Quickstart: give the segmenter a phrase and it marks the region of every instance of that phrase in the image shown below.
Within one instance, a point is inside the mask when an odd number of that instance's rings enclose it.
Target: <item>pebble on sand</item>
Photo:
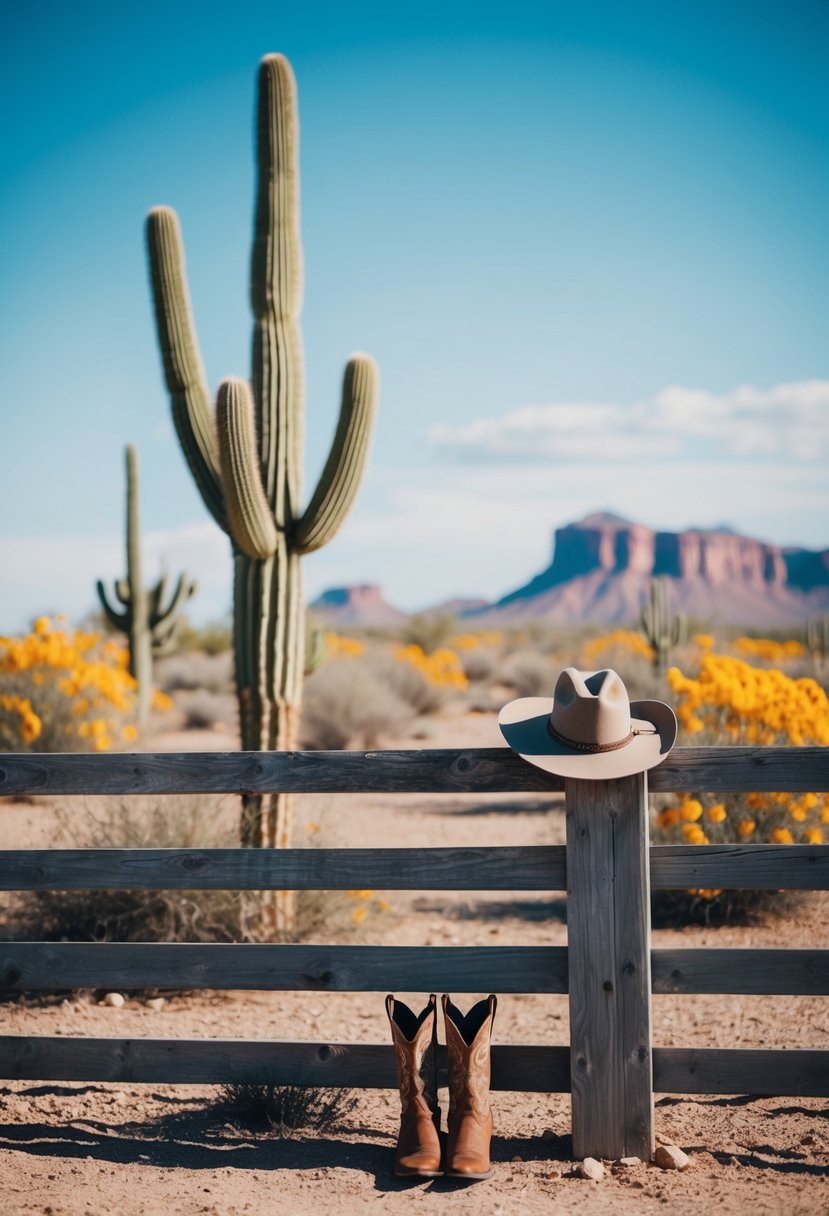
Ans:
[[[655,1151],[653,1159],[654,1163],[662,1169],[683,1170],[689,1166],[691,1160],[682,1150],[675,1145],[669,1144],[660,1144]]]
[[[591,1157],[587,1157],[577,1165],[577,1172],[580,1176],[593,1181],[599,1181],[603,1179],[605,1175],[604,1167],[601,1162]]]
[[[120,993],[114,992],[110,992],[105,995],[101,1003],[103,1005],[115,1008],[121,1008],[125,1003],[125,998]]]

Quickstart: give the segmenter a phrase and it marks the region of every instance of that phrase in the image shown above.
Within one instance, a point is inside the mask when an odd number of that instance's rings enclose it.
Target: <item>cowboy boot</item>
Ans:
[[[386,1007],[392,1034],[401,1100],[401,1117],[394,1169],[395,1176],[430,1178],[441,1176],[440,1115],[437,1099],[436,1047],[437,1043],[436,995],[431,993],[427,1006],[418,1015],[392,995],[386,996]]]
[[[489,1154],[493,1124],[489,1099],[490,1073],[490,1041],[497,1001],[494,995],[480,1001],[464,1016],[447,995],[442,996],[448,1061],[449,1104],[446,1176],[474,1180],[489,1178],[493,1174]]]

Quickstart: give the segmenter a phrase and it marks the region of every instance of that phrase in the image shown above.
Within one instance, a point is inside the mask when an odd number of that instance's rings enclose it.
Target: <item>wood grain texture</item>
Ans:
[[[775,889],[829,890],[829,845],[728,844],[724,845],[679,845],[651,846],[650,855],[652,889],[714,888],[752,890]]]
[[[702,948],[698,949],[661,949],[652,951],[653,993],[691,993],[791,995],[829,995],[829,950],[787,949],[771,949]]]
[[[231,1040],[122,1039],[0,1035],[0,1077],[6,1080],[89,1081],[128,1083],[205,1084],[268,1080],[275,1084],[297,1084],[329,1087],[394,1088],[396,1084],[393,1050],[390,1045],[262,1042]],[[807,1050],[655,1048],[653,1052],[654,1090],[659,1093],[750,1094],[772,1096],[829,1097],[829,1051]],[[492,1052],[492,1089],[524,1092],[568,1092],[570,1084],[569,1048],[562,1046],[493,1045]],[[440,1085],[446,1085],[445,1047],[440,1046],[438,1064]]]
[[[562,993],[567,991],[567,951],[565,947],[426,947],[266,945],[254,944],[84,943],[5,943],[0,943],[0,989],[18,992],[97,988],[124,990],[149,988],[182,989],[353,991],[414,991],[487,992],[494,987],[501,993]]]
[[[701,1094],[746,1094],[762,1096],[829,1097],[829,1051],[822,1050],[654,1048],[654,1088],[660,1093]]]
[[[255,793],[278,792],[345,792],[490,793],[513,792],[553,793],[564,789],[564,781],[526,762],[507,748],[355,752],[283,752],[64,754],[3,754],[0,758],[0,796],[27,794]],[[722,747],[718,748],[676,748],[648,777],[652,792],[694,791],[713,792],[764,791],[820,792],[829,790],[829,754],[825,748]]]
[[[398,1085],[392,1045],[222,1040],[131,1039],[106,1038],[86,1039],[57,1036],[0,1036],[0,1078],[22,1080],[59,1080],[207,1084],[266,1080],[274,1084],[376,1088],[394,1088]],[[492,1089],[543,1092],[568,1092],[569,1088],[569,1049],[565,1046],[494,1045],[492,1049]],[[446,1048],[438,1047],[438,1082],[446,1087]]]
[[[568,928],[573,1156],[614,1159],[634,1155],[649,1160],[653,1150],[652,1060],[650,1050],[650,915],[648,878],[647,787],[644,773],[612,781],[567,780],[566,795]]]
[[[83,890],[106,889],[136,890],[209,889],[254,890],[314,889],[437,890],[507,890],[562,891],[566,888],[565,846],[486,848],[350,849],[218,849],[196,850],[157,849],[39,850],[0,851],[0,890]]]
[[[507,890],[561,891],[566,889],[566,851],[563,845],[486,848],[360,849],[291,849],[275,851],[242,849],[30,850],[0,850],[0,890],[69,890],[102,889],[143,890],[256,889]],[[651,889],[683,889],[689,887],[718,887],[732,889],[829,889],[829,845],[744,845],[650,846]]]

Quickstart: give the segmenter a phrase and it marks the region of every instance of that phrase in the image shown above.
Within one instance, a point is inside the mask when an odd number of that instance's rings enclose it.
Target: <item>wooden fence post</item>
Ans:
[[[566,780],[567,902],[573,1156],[578,1160],[588,1156],[610,1159],[633,1155],[649,1161],[653,1152],[653,1093],[651,1035],[651,981],[647,781],[645,773],[608,781]]]

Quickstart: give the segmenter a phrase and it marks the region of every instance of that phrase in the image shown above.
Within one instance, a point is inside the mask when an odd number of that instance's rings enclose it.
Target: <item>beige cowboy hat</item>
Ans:
[[[511,701],[499,713],[499,726],[509,746],[523,758],[546,771],[563,776],[590,779],[614,778],[645,771],[661,763],[673,747],[677,732],[677,720],[670,706],[657,700],[630,701],[623,681],[617,673],[609,669],[588,673],[569,666],[558,675],[553,698],[527,697]]]

